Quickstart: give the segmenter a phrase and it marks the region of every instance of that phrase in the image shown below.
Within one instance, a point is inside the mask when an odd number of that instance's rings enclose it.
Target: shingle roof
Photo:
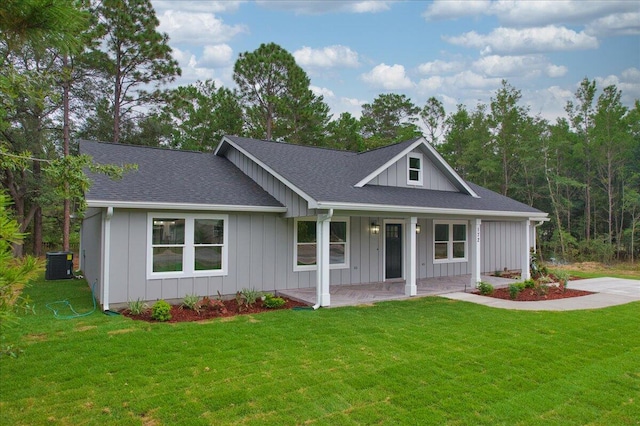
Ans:
[[[358,187],[353,186],[369,174],[414,143],[415,139],[363,153],[358,153],[244,138],[226,135],[225,139],[229,140],[292,183],[318,202],[364,204],[426,208],[437,208],[512,212],[542,214],[539,210],[471,183],[467,182],[480,198],[457,192],[373,185]]]
[[[221,205],[266,207],[283,207],[280,203],[225,158],[208,153],[204,153],[89,141],[80,141],[80,153],[92,156],[95,162],[103,164],[138,164],[138,170],[129,172],[120,180],[113,180],[101,174],[89,174],[93,183],[86,195],[87,201],[145,202],[150,203]]]

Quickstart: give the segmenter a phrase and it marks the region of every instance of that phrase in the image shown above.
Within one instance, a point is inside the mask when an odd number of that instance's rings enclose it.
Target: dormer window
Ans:
[[[423,158],[422,154],[418,153],[408,153],[407,184],[410,185],[423,185]]]

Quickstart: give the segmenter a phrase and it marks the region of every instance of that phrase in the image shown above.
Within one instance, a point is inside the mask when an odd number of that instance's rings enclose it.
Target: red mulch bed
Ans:
[[[259,313],[277,310],[290,309],[297,307],[309,306],[309,305],[283,297],[286,303],[281,308],[268,308],[263,306],[261,300],[256,301],[252,306],[247,307],[243,306],[239,307],[235,299],[221,301],[224,305],[224,309],[220,310],[201,309],[199,313],[184,307],[173,305],[171,307],[171,319],[165,322],[171,323],[182,322],[201,321],[215,318],[230,317],[238,315],[258,314]],[[150,322],[159,322],[151,317],[151,309],[147,309],[142,315],[132,315],[128,308],[120,312],[123,315],[136,320],[140,320]]]
[[[517,297],[515,299],[511,299],[509,288],[500,288],[494,289],[493,293],[485,296],[495,298],[518,301],[539,301],[552,300],[583,296],[593,294],[592,292],[568,288],[566,290],[554,285],[548,286],[548,292],[545,294],[538,294],[535,289],[531,289],[527,288],[518,293]],[[480,294],[477,290],[474,294]]]

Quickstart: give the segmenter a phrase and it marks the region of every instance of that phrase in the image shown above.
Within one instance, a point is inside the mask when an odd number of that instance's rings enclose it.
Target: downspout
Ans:
[[[109,309],[109,286],[110,264],[110,222],[113,215],[113,207],[108,207],[105,218],[104,231],[104,249],[103,288],[103,311],[108,313]]]
[[[322,267],[322,247],[324,243],[321,236],[319,227],[317,227],[316,230],[317,257],[316,262],[317,269],[316,272],[316,290],[317,288],[316,297],[316,304],[312,306],[312,310],[316,310],[321,306],[322,286],[322,277],[320,272]],[[326,222],[330,221],[333,215],[334,211],[333,208],[329,209],[327,214],[322,215],[318,215],[318,220],[321,222]]]

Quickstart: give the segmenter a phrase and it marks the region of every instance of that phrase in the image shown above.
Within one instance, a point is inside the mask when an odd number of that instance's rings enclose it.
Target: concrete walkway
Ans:
[[[461,292],[442,294],[445,298],[475,303],[497,308],[519,310],[546,311],[563,311],[601,308],[624,304],[640,300],[640,280],[623,279],[605,277],[572,281],[568,282],[570,288],[594,292],[594,294],[578,297],[545,301],[520,302],[505,300]]]

